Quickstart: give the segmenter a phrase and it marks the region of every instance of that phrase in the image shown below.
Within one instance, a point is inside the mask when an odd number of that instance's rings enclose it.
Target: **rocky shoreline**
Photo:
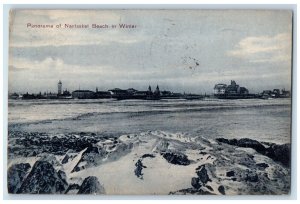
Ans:
[[[10,131],[8,143],[8,192],[12,194],[134,194],[172,194],[219,195],[269,195],[288,194],[290,190],[290,144],[281,145],[261,142],[247,138],[241,140],[220,138],[213,140],[204,138],[200,136],[192,136],[185,133],[174,133],[159,131],[150,131],[137,134],[130,134],[117,137],[103,137],[95,133],[79,133],[57,134],[15,132]]]

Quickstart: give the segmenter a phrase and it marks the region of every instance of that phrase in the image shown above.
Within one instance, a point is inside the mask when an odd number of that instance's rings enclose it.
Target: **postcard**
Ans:
[[[16,9],[10,11],[9,28],[8,109],[7,175],[7,190],[9,194],[71,194],[122,195],[277,195],[289,194],[291,190],[291,126],[292,23],[293,13],[289,10],[118,10],[30,10]]]

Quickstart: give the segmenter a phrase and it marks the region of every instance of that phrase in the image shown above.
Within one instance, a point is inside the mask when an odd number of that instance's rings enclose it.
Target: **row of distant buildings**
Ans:
[[[286,91],[285,89],[280,90],[278,89],[268,90],[264,90],[262,93],[256,94],[249,93],[248,89],[244,87],[239,86],[234,80],[231,80],[231,82],[229,85],[223,84],[216,84],[214,88],[214,96],[221,99],[234,99],[253,98],[260,98],[264,99],[273,98],[288,98],[291,96],[290,91]]]
[[[144,91],[140,91],[132,88],[127,89],[123,89],[117,88],[106,91],[99,91],[97,87],[95,91],[87,90],[76,90],[71,92],[66,89],[64,91],[62,87],[62,83],[59,79],[57,86],[57,93],[45,92],[44,93],[32,94],[27,93],[22,95],[15,93],[9,96],[10,99],[76,99],[99,99],[112,98],[120,100],[129,99],[157,100],[162,99],[200,99],[210,96],[203,95],[180,93],[176,93],[164,90],[165,91],[160,91],[158,84],[153,92],[151,86],[148,87],[148,90]],[[222,99],[239,99],[260,98],[264,99],[273,98],[286,98],[290,97],[290,92],[283,89],[281,91],[278,89],[269,90],[265,90],[259,94],[255,94],[249,93],[248,89],[240,86],[232,79],[230,85],[224,84],[216,84],[214,87],[214,97]]]
[[[127,89],[123,89],[117,88],[106,91],[99,91],[97,87],[95,91],[87,90],[76,90],[72,92],[68,91],[67,89],[63,90],[62,87],[62,83],[60,79],[57,85],[58,89],[57,93],[45,92],[42,94],[41,92],[37,94],[31,94],[27,93],[22,95],[15,93],[9,96],[10,99],[50,99],[99,99],[112,98],[120,100],[129,99],[140,99],[149,100],[170,99],[178,99],[182,98],[189,99],[199,99],[204,96],[193,94],[186,94],[176,93],[169,91],[163,90],[165,91],[160,91],[159,86],[156,86],[155,90],[152,90],[151,86],[148,87],[148,90],[144,91],[140,91],[132,88]]]

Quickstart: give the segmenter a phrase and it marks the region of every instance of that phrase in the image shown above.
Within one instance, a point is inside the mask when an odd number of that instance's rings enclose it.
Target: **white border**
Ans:
[[[101,5],[95,5],[96,1],[86,0],[77,5],[63,4],[56,0],[52,0],[51,3],[57,3],[54,5],[47,4],[50,2],[43,2],[36,0],[29,1],[29,3],[33,3],[37,5],[21,4],[25,2],[21,0],[17,0],[15,1],[5,1],[3,2],[11,5],[3,5],[3,11],[1,8],[1,16],[3,24],[1,31],[3,42],[3,68],[1,73],[1,77],[3,80],[1,96],[0,110],[4,117],[0,119],[0,129],[3,130],[3,135],[2,140],[0,140],[3,151],[0,151],[0,158],[3,158],[3,168],[1,168],[1,174],[3,181],[1,184],[0,190],[3,194],[3,199],[24,199],[26,200],[37,199],[58,200],[63,199],[67,200],[74,199],[89,200],[88,203],[95,199],[115,199],[119,200],[123,199],[128,200],[132,199],[136,200],[141,199],[160,199],[164,200],[168,199],[172,199],[180,200],[184,199],[219,200],[243,200],[243,202],[248,199],[261,200],[265,200],[274,199],[280,202],[283,199],[297,199],[297,180],[299,182],[299,178],[297,178],[297,164],[297,145],[299,148],[299,140],[297,141],[297,117],[298,113],[297,106],[297,53],[297,42],[296,35],[298,19],[297,14],[297,5],[296,1],[288,0],[279,2],[286,4],[282,5],[265,4],[267,1],[247,1],[242,4],[242,2],[235,1],[225,2],[228,4],[221,4],[225,1],[217,1],[213,0],[208,2],[203,2],[208,4],[197,4],[188,5],[188,3],[196,3],[196,1],[191,0],[187,0],[180,2],[174,2],[178,5],[170,4],[169,0],[166,4],[148,4],[147,0],[142,2],[147,4],[135,1],[126,1],[131,4],[123,4],[123,1],[112,0]],[[7,161],[6,157],[7,125],[7,97],[8,55],[8,13],[10,8],[28,8],[39,9],[44,8],[51,9],[55,9],[59,8],[64,9],[127,9],[140,9],[138,8],[147,9],[221,9],[292,9],[294,12],[294,25],[293,34],[294,38],[293,45],[293,75],[292,79],[293,87],[293,94],[292,109],[293,111],[292,118],[292,188],[291,195],[287,196],[210,196],[94,196],[49,196],[31,195],[13,196],[6,194],[6,169]],[[153,0],[152,3],[161,3],[161,1]],[[287,5],[287,3],[291,3],[295,5]],[[252,2],[257,4],[248,4]],[[88,5],[88,3],[93,3],[92,5]],[[22,3],[19,5],[14,3]],[[116,3],[122,3],[117,5]]]

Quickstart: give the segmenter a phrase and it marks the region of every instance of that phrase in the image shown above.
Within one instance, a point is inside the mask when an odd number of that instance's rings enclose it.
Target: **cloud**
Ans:
[[[228,56],[240,58],[249,60],[249,62],[257,63],[274,62],[291,62],[291,34],[287,33],[282,33],[274,36],[265,36],[251,37],[247,37],[241,40],[234,48],[234,49],[227,52]]]
[[[202,90],[211,91],[215,83],[223,82],[227,83],[232,79],[236,79],[242,86],[253,87],[261,83],[259,89],[267,85],[276,83],[285,85],[290,83],[290,64],[286,63],[290,57],[290,36],[286,33],[291,30],[291,19],[289,13],[284,11],[225,11],[167,10],[92,10],[84,11],[34,10],[26,11],[18,10],[11,25],[10,40],[10,63],[9,76],[10,90],[31,91],[48,90],[51,86],[55,92],[57,80],[62,79],[65,88],[77,89],[79,84],[84,88],[93,90],[96,86],[106,89],[116,87],[124,88],[131,87],[144,90],[145,86],[160,84],[161,88],[168,87],[175,91],[189,91],[198,93]],[[138,29],[130,30],[72,29],[55,30],[47,29],[25,29],[27,22],[34,24],[48,24],[67,23],[71,24],[102,23],[130,23],[138,25]]]

